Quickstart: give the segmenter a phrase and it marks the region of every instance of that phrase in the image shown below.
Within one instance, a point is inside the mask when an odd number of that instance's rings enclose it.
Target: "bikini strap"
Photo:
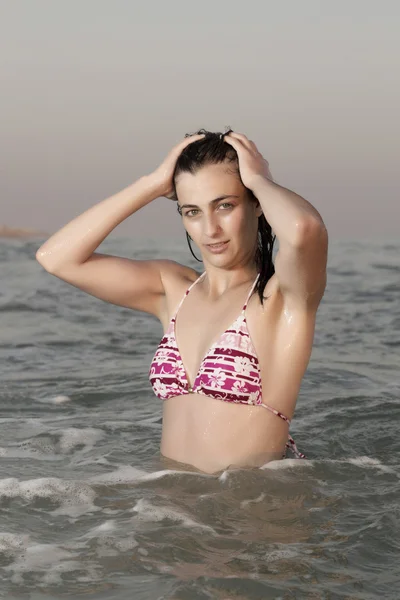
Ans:
[[[189,287],[186,291],[181,300],[176,310],[173,318],[175,319],[180,308],[187,295],[188,295],[193,287],[205,276],[206,272],[205,270]],[[260,274],[258,274],[252,286],[248,295],[245,303],[242,309],[242,312],[244,312],[247,306],[248,302],[260,276]]]
[[[261,407],[262,406],[267,409],[271,412],[275,414],[277,416],[281,418],[288,423],[289,427],[291,423],[291,422],[289,418],[284,415],[284,414],[270,406],[264,403],[261,403]]]
[[[289,435],[288,437],[288,441],[286,444],[285,450],[287,449],[286,448],[290,449],[297,459],[304,459],[308,458],[304,454],[299,451],[297,447],[293,438]],[[285,452],[283,458],[286,458],[286,452]]]
[[[203,274],[198,277],[188,288],[182,298],[174,314],[173,320],[174,319],[176,319],[177,314],[182,304],[186,297],[189,293],[196,283],[202,279],[206,273],[206,271],[204,271]]]
[[[252,286],[248,295],[245,303],[242,309],[242,313],[243,312],[245,311],[250,298],[253,292],[258,280],[260,276],[260,273],[259,273],[256,278]]]

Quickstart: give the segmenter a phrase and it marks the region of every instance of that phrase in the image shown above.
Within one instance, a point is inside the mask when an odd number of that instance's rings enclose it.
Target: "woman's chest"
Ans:
[[[257,307],[249,305],[245,311],[237,307],[226,306],[222,308],[192,311],[189,306],[181,309],[172,325],[179,356],[190,382],[194,383],[203,366],[207,365],[208,371],[215,364],[216,369],[221,362],[247,360],[254,364],[259,363],[265,365],[268,361],[268,357],[273,339],[271,332],[272,326],[268,328],[266,316],[257,314]]]

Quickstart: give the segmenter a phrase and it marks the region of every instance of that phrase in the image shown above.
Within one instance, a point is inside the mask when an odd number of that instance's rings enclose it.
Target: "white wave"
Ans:
[[[378,459],[366,456],[359,456],[361,457],[350,458],[346,461],[342,462],[348,462],[357,466],[369,468],[376,468],[384,472],[392,473],[396,473],[395,469],[384,464]]]
[[[210,478],[211,476],[205,473],[195,473],[190,471],[172,470],[166,469],[153,472],[147,472],[132,466],[127,465],[120,467],[114,471],[91,477],[89,481],[96,483],[114,483],[125,484],[155,480],[172,475],[181,475],[185,474],[194,476]]]
[[[12,579],[12,583],[23,583],[23,574],[34,572],[42,572],[47,583],[61,583],[60,573],[80,569],[82,568],[80,563],[71,559],[76,558],[76,553],[53,544],[42,544],[31,542],[30,536],[7,533],[0,533],[0,555],[13,559],[12,563],[2,567],[5,571],[13,572]]]
[[[99,535],[107,534],[107,535],[111,532],[116,530],[117,526],[115,520],[108,520],[103,523],[93,528],[86,533],[85,532],[84,537],[88,537],[90,538]]]
[[[23,553],[28,546],[29,540],[29,535],[16,534],[5,532],[0,532],[0,554],[4,556],[12,557],[17,555]]]
[[[64,404],[71,401],[71,398],[65,395],[59,395],[50,399],[50,402],[57,405]]]
[[[62,459],[63,457],[55,453],[55,448],[48,444],[41,443],[31,447],[30,448],[28,442],[23,442],[20,447],[16,447],[0,448],[0,457],[5,456],[8,458],[30,458],[39,459],[45,461],[56,461]]]
[[[58,395],[56,396],[48,397],[46,398],[38,399],[39,402],[49,404],[61,405],[72,401],[72,400],[69,396],[65,395]]]
[[[63,480],[51,477],[53,478],[42,478],[20,481],[15,478],[11,478],[0,480],[0,497],[13,498],[21,498],[27,502],[32,502],[38,498],[47,499],[60,505],[52,514],[75,516],[90,512],[101,510],[93,504],[96,493],[89,485],[83,482]]]
[[[299,468],[302,467],[313,467],[317,464],[335,463],[338,464],[349,464],[364,468],[374,468],[383,472],[392,473],[399,475],[393,467],[383,464],[379,459],[366,456],[358,456],[358,457],[339,459],[324,459],[318,460],[302,459],[304,460],[296,459],[287,459],[275,461],[272,461],[261,467],[261,469],[281,470],[283,469],[295,467]]]
[[[105,434],[102,430],[90,427],[84,428],[79,428],[73,427],[62,429],[49,428],[41,426],[42,430],[39,435],[35,435],[22,441],[17,444],[14,443],[7,447],[0,448],[0,456],[5,456],[13,458],[39,458],[42,460],[59,460],[61,455],[69,452],[75,448],[81,446],[80,453],[85,453],[91,450],[99,440],[103,438]],[[49,436],[57,436],[59,440],[55,439]]]
[[[290,468],[297,468],[312,467],[314,463],[312,460],[301,459],[281,459],[277,460],[271,461],[259,467],[259,470],[284,470]],[[241,469],[228,469],[222,472],[218,478],[221,483],[224,483],[231,475],[239,470],[245,471],[247,469]]]
[[[251,504],[253,504],[261,502],[265,499],[266,495],[265,493],[261,493],[257,498],[247,500],[243,500],[240,504],[241,508],[243,508]]]
[[[267,470],[265,469],[276,470],[282,470],[290,468],[304,468],[311,467],[315,464],[312,460],[304,459],[291,459],[288,458],[284,459],[271,461],[260,467],[261,470]]]
[[[111,556],[116,556],[121,552],[130,551],[138,546],[139,544],[131,532],[126,535],[120,535],[125,533],[127,533],[125,524],[117,524],[115,520],[108,520],[94,527],[84,534],[80,539],[89,540],[95,540],[97,545],[96,554],[98,557]]]
[[[281,548],[283,549],[277,549],[271,550],[265,553],[262,560],[266,563],[268,563],[284,559],[299,558],[302,556],[300,549]],[[237,556],[238,559],[248,561],[252,563],[256,562],[261,559],[259,556],[255,556],[250,553],[243,553]]]
[[[89,481],[93,483],[108,484],[108,483],[115,484],[125,484],[134,483],[142,480],[143,476],[145,476],[146,472],[137,468],[132,466],[126,465],[127,466],[122,466],[113,471],[99,475],[96,475],[89,478]]]
[[[203,529],[216,535],[215,530],[210,526],[196,522],[192,518],[185,514],[167,507],[162,507],[153,505],[147,500],[140,498],[131,510],[138,514],[132,518],[151,522],[159,522],[165,519],[171,520],[179,523],[185,527],[193,529]]]
[[[400,477],[400,475],[397,470],[393,467],[384,464],[378,459],[366,456],[360,456],[351,458],[343,459],[327,459],[322,462],[326,463],[349,464],[363,468],[380,470],[382,472],[395,474]]]
[[[88,451],[92,449],[97,442],[104,437],[104,433],[102,430],[90,427],[84,428],[79,428],[71,427],[66,429],[61,430],[61,437],[59,442],[61,450],[68,451],[79,445],[84,445]]]
[[[79,581],[79,574],[84,577],[81,579],[86,582],[89,578],[92,581],[99,580],[102,575],[99,565],[93,562],[77,560],[77,553],[66,548],[63,548],[54,544],[46,544],[32,543],[26,545],[23,553],[15,558],[14,562],[2,568],[11,573],[11,582],[15,584],[20,584],[24,583],[24,576],[35,573],[36,578],[41,583],[46,585],[63,583],[63,573],[76,573],[76,580]]]
[[[279,549],[270,551],[265,554],[264,560],[268,562],[272,562],[278,560],[295,558],[299,558],[303,556],[299,549],[293,549],[287,548],[285,549]]]

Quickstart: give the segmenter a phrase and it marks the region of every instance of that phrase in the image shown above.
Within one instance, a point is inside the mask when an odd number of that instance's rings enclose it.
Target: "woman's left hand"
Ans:
[[[244,186],[252,190],[257,180],[260,176],[272,181],[273,179],[269,169],[269,163],[261,154],[258,150],[254,142],[250,140],[243,134],[231,132],[225,135],[223,139],[233,147],[237,151],[238,157],[240,175]]]

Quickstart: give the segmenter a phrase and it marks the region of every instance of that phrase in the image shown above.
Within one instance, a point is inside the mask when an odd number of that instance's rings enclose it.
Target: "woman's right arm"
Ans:
[[[37,250],[36,257],[39,263],[50,273],[80,289],[96,297],[114,304],[150,313],[160,318],[165,294],[163,275],[173,271],[189,271],[188,267],[169,260],[134,260],[94,252],[114,228],[128,217],[157,197],[163,196],[175,200],[173,175],[177,159],[185,147],[204,136],[204,134],[195,134],[185,139],[173,147],[165,159],[157,169],[149,175],[143,177],[118,193],[92,207],[74,219],[54,234]]]
[[[93,252],[117,225],[159,196],[160,192],[154,184],[151,177],[145,176],[111,197],[95,205],[71,221],[54,234],[37,250],[36,257],[39,263],[50,273],[80,289],[96,297],[114,304],[151,313],[159,316],[161,303],[165,293],[162,278],[162,270],[175,262],[164,260],[135,260]]]

